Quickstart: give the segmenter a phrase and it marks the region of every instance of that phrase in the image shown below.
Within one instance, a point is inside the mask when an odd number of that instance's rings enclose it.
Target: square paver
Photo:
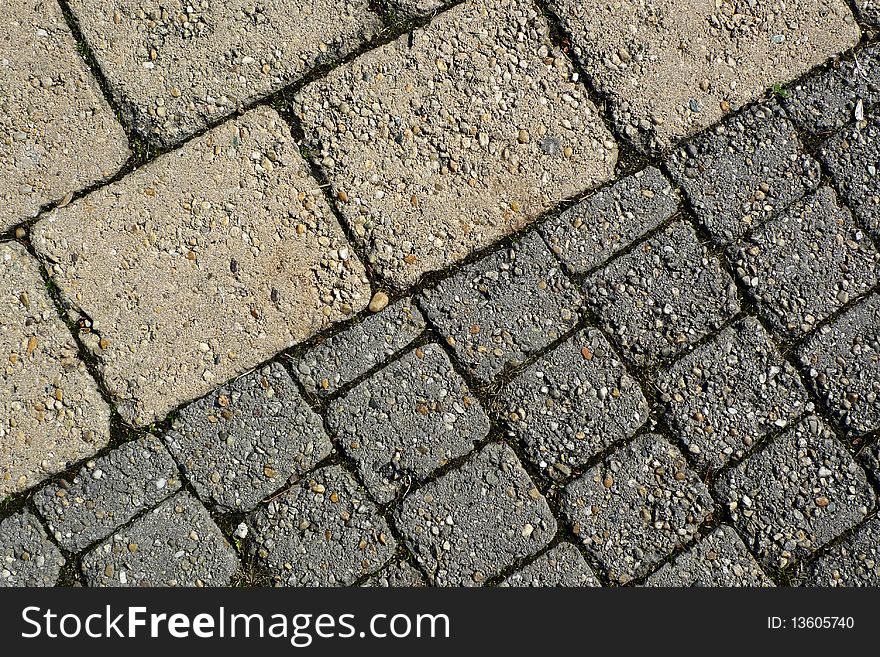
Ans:
[[[20,222],[37,215],[42,206],[115,174],[129,158],[127,138],[82,57],[57,2],[45,0],[4,0],[4,29],[0,39],[0,202],[0,233]]]
[[[589,329],[579,332],[528,367],[504,388],[501,395],[511,431],[525,446],[530,457],[537,466],[556,476],[570,476],[571,469],[582,465],[613,443],[630,437],[648,417],[648,404],[637,381],[630,376],[600,331]]]
[[[533,353],[547,346],[576,325],[581,301],[579,292],[571,283],[539,235],[534,233],[484,259],[460,269],[456,274],[422,293],[422,306],[428,319],[437,327],[471,375],[483,382],[491,381],[507,368],[520,365]]]
[[[526,566],[509,576],[499,584],[503,587],[595,587],[600,585],[591,568],[586,562],[577,547],[570,543],[563,542],[542,555]]]
[[[557,530],[557,524],[544,497],[531,480],[513,451],[502,443],[491,443],[459,468],[449,472],[406,497],[396,510],[395,521],[420,563],[430,575],[433,584],[441,586],[478,586],[519,560],[537,553],[551,541]]]
[[[444,268],[529,223],[547,207],[611,178],[618,149],[582,85],[572,80],[572,66],[551,43],[549,25],[535,6],[525,0],[469,0],[437,16],[427,25],[338,68],[297,95],[294,111],[301,119],[312,156],[325,169],[344,219],[363,242],[372,264],[398,287],[410,286],[424,273]]]
[[[851,213],[839,203],[832,188],[822,187],[816,194],[800,201],[782,215],[748,235],[729,250],[730,257],[740,278],[757,304],[759,311],[779,334],[786,338],[796,338],[810,330],[849,301],[868,291],[877,281],[880,256],[866,235],[854,225]]]
[[[628,358],[640,366],[651,366],[688,350],[692,344],[717,328],[740,310],[735,284],[721,268],[720,263],[701,245],[693,228],[685,222],[676,222],[630,252],[619,257],[584,281],[584,292],[587,303],[598,316],[604,330],[613,336]]]
[[[808,409],[807,393],[795,370],[781,355],[757,320],[749,317],[724,330],[709,342],[684,357],[667,371],[660,374],[656,384],[667,406],[670,424],[685,444],[694,461],[702,468],[719,469],[731,459],[740,459],[767,433],[786,427],[790,421]]]
[[[48,215],[34,227],[34,248],[51,263],[50,272],[72,314],[90,318],[92,330],[83,336],[123,417],[136,426],[159,420],[179,404],[202,396],[226,380],[249,369],[334,322],[364,308],[370,295],[363,267],[351,253],[341,229],[299,153],[286,124],[272,109],[259,108],[220,126],[116,182]]]
[[[201,499],[220,512],[249,511],[261,500],[282,487],[290,479],[295,479],[331,453],[332,446],[321,419],[302,398],[294,383],[281,365],[274,363],[222,387],[207,397],[181,409],[165,439],[168,448],[185,469],[187,477]]]
[[[425,587],[427,584],[424,577],[416,568],[405,561],[400,560],[392,562],[370,577],[361,585],[365,587],[378,588],[404,588]]]
[[[693,540],[699,527],[713,512],[714,503],[705,484],[688,468],[685,458],[677,448],[657,434],[644,434],[607,457],[604,461],[567,486],[562,495],[562,512],[587,549],[606,569],[611,580],[623,584],[646,573],[654,566],[668,557],[677,548]]]
[[[864,519],[875,503],[875,497],[863,471],[845,448],[818,417],[808,416],[787,430],[765,449],[752,455],[716,482],[717,497],[720,503],[725,504],[738,531],[760,562],[771,568],[782,568],[809,555]]]
[[[77,345],[49,296],[37,262],[16,242],[0,243],[0,352],[2,359],[0,370],[0,501],[10,493],[19,492],[93,454],[109,441],[110,410],[97,386],[79,357]]]
[[[880,517],[866,522],[853,533],[840,542],[831,547],[811,564],[810,573],[807,579],[807,585],[827,587],[880,587]]]
[[[573,50],[599,92],[609,98],[614,120],[622,131],[645,150],[665,150],[685,136],[716,123],[726,112],[754,101],[776,83],[785,83],[859,42],[860,31],[845,0],[792,0],[782,5],[766,2],[693,2],[689,0],[659,0],[648,4],[642,0],[622,0],[612,3],[601,0],[552,0],[549,4],[572,39]]]
[[[26,511],[9,516],[0,522],[0,587],[50,587],[55,585],[65,561],[59,549],[52,543],[38,520],[32,513]]]

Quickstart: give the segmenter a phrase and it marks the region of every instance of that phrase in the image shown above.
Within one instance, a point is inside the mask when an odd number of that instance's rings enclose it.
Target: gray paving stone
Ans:
[[[678,208],[679,197],[656,167],[648,167],[638,172],[602,189],[559,215],[542,224],[539,230],[552,250],[563,262],[570,272],[583,273],[599,265],[610,257],[674,215]]]
[[[855,0],[855,2],[859,15],[864,21],[874,25],[880,26],[880,2],[877,0]]]
[[[531,480],[512,450],[504,444],[492,443],[459,468],[451,471],[405,498],[396,511],[395,522],[420,562],[431,575],[432,584],[443,586],[475,586],[481,584],[515,562],[538,552],[551,541],[557,529],[556,522],[544,498]]]
[[[57,547],[50,541],[45,531],[35,516],[29,512],[25,511],[5,518],[0,524],[0,587],[50,587],[56,584],[60,571],[65,561]]]
[[[579,332],[531,365],[505,387],[501,394],[512,433],[525,445],[530,457],[539,468],[550,470],[552,474],[565,476],[613,443],[630,437],[648,417],[648,404],[637,381],[630,377],[600,331],[590,328]]]
[[[347,454],[356,461],[362,480],[373,497],[381,503],[389,502],[412,485],[423,480],[437,468],[471,451],[475,442],[484,438],[490,429],[488,417],[461,377],[455,371],[440,345],[430,344],[415,349],[365,381],[332,403],[327,414],[328,424]]]
[[[82,557],[82,568],[89,586],[104,587],[133,586],[227,586],[240,565],[235,553],[209,515],[197,500],[186,492],[180,492],[115,534],[106,541]]]
[[[185,468],[188,479],[201,499],[220,512],[251,510],[264,498],[280,488],[290,479],[295,479],[331,453],[332,446],[321,419],[301,397],[294,383],[281,365],[274,363],[220,388],[209,396],[182,409],[165,438],[169,450]]]
[[[454,275],[422,293],[423,307],[426,315],[453,348],[458,358],[475,378],[488,383],[506,368],[522,364],[529,355],[545,347],[575,326],[579,318],[577,312],[581,303],[580,294],[567,278],[539,235],[532,233],[514,244],[460,270]]]
[[[803,152],[794,127],[776,105],[760,105],[732,117],[716,128],[702,133],[682,147],[674,150],[667,161],[667,166],[688,197],[698,218],[716,242],[723,244],[739,238],[748,230],[760,224],[818,186],[821,174],[819,163]]]
[[[828,587],[880,587],[880,517],[866,522],[852,534],[828,550],[811,565],[810,574],[807,580],[808,585]]]
[[[536,7],[526,0],[467,0],[413,32],[365,54],[306,87],[295,99],[294,110],[301,120],[312,156],[326,171],[344,219],[363,242],[372,264],[397,287],[410,286],[426,272],[442,269],[522,227],[557,202],[611,178],[617,155],[617,147],[582,85],[572,80],[572,65],[551,43],[548,24]]]
[[[404,18],[421,18],[433,15],[447,7],[455,3],[456,0],[388,0],[388,4],[395,17]]]
[[[670,562],[651,575],[646,581],[646,586],[663,587],[770,587],[775,586],[762,570],[734,530],[730,526],[722,525]]]
[[[77,552],[97,541],[105,538],[140,512],[154,506],[179,489],[181,482],[177,466],[158,438],[147,436],[140,439],[126,443],[102,457],[88,461],[75,477],[61,485],[53,483],[40,490],[34,497],[35,504],[59,543],[68,551]]]
[[[250,521],[258,562],[272,573],[277,583],[287,586],[344,586],[352,584],[363,575],[374,573],[394,555],[396,543],[386,523],[363,489],[351,475],[339,466],[329,466],[315,471],[280,497],[257,509]]]
[[[294,364],[296,374],[306,389],[313,394],[322,396],[331,394],[389,358],[404,348],[423,332],[425,324],[422,314],[410,299],[404,299],[388,307],[377,314],[366,317],[362,322],[326,339],[304,353]]]
[[[370,292],[362,265],[357,261],[286,125],[274,110],[260,107],[226,123],[147,164],[126,177],[48,215],[34,227],[33,246],[51,263],[50,272],[72,314],[90,317],[92,331],[83,336],[124,419],[137,426],[156,421],[177,406],[207,394],[219,384],[258,365],[288,347],[367,306]]]
[[[696,342],[739,311],[735,284],[700,243],[692,227],[684,222],[676,222],[628,253],[611,262],[607,267],[588,278],[584,283],[586,301],[599,318],[603,327],[622,348],[627,356],[639,366],[650,366],[687,350]]]
[[[724,330],[709,342],[683,358],[667,371],[660,374],[656,384],[667,407],[670,424],[684,442],[694,461],[702,468],[718,469],[732,458],[738,459],[750,451],[756,441],[768,433],[786,426],[794,418],[812,407],[808,402],[807,393],[795,370],[781,355],[757,320],[749,317]]]
[[[740,534],[761,563],[771,568],[780,568],[807,556],[861,521],[875,504],[875,498],[863,471],[829,429],[816,416],[809,416],[787,430],[765,449],[751,456],[728,472],[716,482],[717,499],[727,506],[731,517]]]
[[[404,588],[423,587],[427,585],[426,581],[420,572],[410,564],[402,560],[396,560],[383,568],[364,582],[361,586],[375,588],[379,587],[388,588]]]
[[[0,501],[11,493],[23,491],[75,462],[92,455],[109,441],[110,409],[103,399],[97,386],[79,357],[77,345],[49,296],[37,262],[16,242],[0,243],[0,352],[2,359],[0,370]]]
[[[381,19],[369,8],[368,0],[321,0],[313,3],[300,0],[269,0],[255,4],[244,0],[190,4],[182,0],[150,5],[137,0],[71,0],[70,5],[116,99],[140,133],[161,144],[175,143],[249,103],[299,79],[320,64],[336,61],[374,37],[382,27]]]
[[[797,203],[780,216],[747,236],[728,251],[739,277],[746,285],[760,312],[778,333],[787,338],[795,338],[811,330],[820,322],[849,301],[868,291],[877,282],[880,257],[867,236],[855,226],[850,211],[839,204],[832,188],[822,187],[817,193]]]
[[[77,51],[77,46],[57,3],[43,0],[4,0],[4,29],[0,44],[0,199],[0,233],[20,222],[37,215],[41,206],[113,175],[130,156],[126,136],[101,93],[99,86]]]
[[[611,454],[604,461],[567,486],[562,495],[562,512],[589,552],[606,568],[611,579],[622,584],[642,575],[671,554],[674,549],[691,541],[700,525],[713,513],[713,501],[707,488],[688,467],[685,458],[678,449],[657,434],[645,434]]]
[[[592,570],[576,547],[570,543],[561,543],[520,570],[507,577],[499,586],[506,587],[596,587],[600,585]]]

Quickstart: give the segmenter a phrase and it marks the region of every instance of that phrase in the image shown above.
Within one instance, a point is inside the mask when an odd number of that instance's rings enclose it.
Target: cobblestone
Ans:
[[[880,519],[876,518],[865,523],[851,535],[829,549],[812,564],[807,583],[814,586],[847,587],[859,586],[866,587],[880,587]]]
[[[55,585],[65,560],[58,549],[51,541],[35,516],[25,511],[5,518],[0,524],[0,587],[49,587]]]
[[[362,585],[363,587],[405,588],[422,587],[426,586],[426,582],[424,578],[418,570],[405,561],[402,560],[398,561],[394,561],[383,568],[377,573],[366,580]]]
[[[504,587],[596,587],[600,585],[593,572],[577,548],[570,543],[561,543],[526,566],[506,578],[500,585]]]

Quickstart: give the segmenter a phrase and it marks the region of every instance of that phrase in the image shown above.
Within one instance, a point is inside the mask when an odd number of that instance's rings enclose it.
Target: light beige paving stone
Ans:
[[[611,100],[611,109],[619,128],[645,150],[665,150],[682,137],[714,124],[728,111],[757,99],[776,83],[785,83],[859,42],[860,32],[845,0],[755,0],[748,2],[701,0],[617,0],[550,0],[550,5],[572,37],[573,51],[599,91]]]
[[[4,27],[0,35],[0,232],[36,215],[43,204],[61,199],[70,192],[83,188],[116,172],[129,156],[126,137],[86,65],[76,50],[74,39],[55,0],[4,0],[2,10]]]
[[[425,272],[441,269],[527,224],[551,204],[597,185],[611,177],[618,150],[581,83],[572,81],[572,65],[550,42],[548,24],[532,4],[524,0],[470,0],[436,17],[427,26],[360,57],[305,88],[296,98],[295,112],[301,117],[313,157],[325,168],[345,220],[362,240],[375,266],[397,286],[411,285]]]
[[[152,422],[183,402],[202,396],[233,376],[245,372],[285,348],[366,306],[370,295],[362,265],[357,261],[283,122],[273,110],[260,108],[221,126],[117,182],[49,215],[34,227],[34,247],[50,261],[52,274],[73,314],[91,319],[93,332],[83,335],[124,418],[136,426]]]
[[[78,357],[77,346],[48,295],[36,262],[18,243],[0,243],[0,501],[9,494],[29,488],[51,474],[64,469],[71,463],[89,456],[105,445],[109,439],[109,409],[84,364]]]
[[[264,96],[297,79],[321,63],[332,62],[354,50],[379,31],[382,20],[368,8],[368,0],[264,0],[256,3],[249,0],[170,0],[162,3],[155,0],[71,0],[70,5],[114,95],[139,131],[157,143],[170,144],[181,140],[248,103]]]

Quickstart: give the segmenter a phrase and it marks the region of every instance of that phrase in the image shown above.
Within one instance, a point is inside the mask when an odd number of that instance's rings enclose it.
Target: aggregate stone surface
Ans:
[[[676,222],[588,278],[583,284],[586,302],[598,316],[603,328],[609,333],[630,359],[639,366],[650,366],[688,350],[692,344],[720,326],[740,309],[734,282],[722,269],[719,262],[701,245],[693,228],[685,222]]]
[[[203,506],[187,492],[180,492],[118,532],[82,557],[82,568],[89,586],[102,587],[135,586],[227,586],[240,565],[234,551]]]
[[[726,506],[739,533],[761,563],[771,568],[780,568],[809,555],[864,519],[875,503],[875,496],[861,469],[846,449],[817,416],[808,416],[776,438],[766,449],[754,454],[728,472],[716,482],[717,500]]]
[[[785,338],[796,338],[810,330],[849,301],[865,293],[877,282],[880,256],[867,235],[854,224],[850,211],[839,204],[834,191],[828,187],[821,187],[817,193],[797,203],[780,216],[749,234],[729,250],[730,258],[740,278],[757,304],[759,311],[778,333]]]
[[[513,451],[505,444],[491,443],[460,467],[449,472],[406,497],[395,512],[395,523],[420,563],[430,575],[431,583],[440,586],[478,586],[518,560],[537,553],[551,541],[557,530],[557,525],[545,499],[529,477]]]
[[[261,500],[280,488],[291,478],[297,478],[331,453],[332,446],[320,418],[302,398],[294,383],[281,365],[275,363],[240,378],[181,410],[165,439],[168,448],[185,469],[187,477],[202,500],[220,512],[249,511]]]
[[[876,442],[874,444],[865,447],[860,456],[860,463],[865,467],[869,474],[869,476],[874,482],[876,486],[880,486],[880,443]]]
[[[35,516],[29,512],[25,511],[6,517],[0,524],[0,587],[50,587],[56,584],[60,571],[65,561],[57,547],[50,541],[45,531]]]
[[[180,149],[162,156],[126,177],[48,215],[35,226],[33,240],[36,250],[51,263],[50,272],[72,314],[91,319],[91,332],[83,336],[125,421],[141,426],[161,418],[178,405],[208,393],[220,383],[251,368],[293,344],[365,307],[370,296],[364,269],[358,262],[284,123],[274,110],[260,107],[193,140]]]
[[[592,570],[576,547],[571,543],[563,542],[542,555],[526,566],[509,576],[501,582],[500,586],[507,587],[595,587],[600,585]]]
[[[422,293],[422,305],[429,320],[434,324],[473,376],[483,382],[491,381],[508,367],[520,365],[533,353],[547,346],[575,326],[579,318],[580,294],[563,272],[561,267],[538,234],[532,233],[522,239],[486,258],[465,267],[449,278]]]
[[[866,522],[853,533],[831,548],[812,563],[807,583],[814,586],[833,587],[880,587],[880,518],[875,518]]]
[[[439,345],[431,344],[415,349],[333,402],[328,411],[328,424],[347,455],[354,459],[364,483],[374,498],[381,503],[388,502],[450,461],[471,451],[475,442],[485,438],[489,430],[488,417],[461,377],[454,370],[448,358]]]
[[[692,458],[702,468],[718,469],[732,459],[740,459],[766,434],[786,427],[790,421],[812,407],[807,398],[807,393],[793,366],[785,361],[757,320],[749,316],[721,332],[709,342],[687,355],[658,377],[657,386],[667,407],[671,427],[680,436]]]
[[[375,574],[369,577],[362,585],[363,587],[404,588],[425,587],[427,584],[422,574],[414,567],[405,561],[401,560],[394,560]]]
[[[423,273],[444,268],[525,225],[550,206],[611,178],[618,149],[582,84],[573,80],[572,64],[550,43],[548,23],[528,0],[467,0],[417,29],[338,68],[297,95],[294,110],[302,122],[312,157],[326,172],[343,218],[363,243],[372,264],[396,286],[405,287],[416,282]]]
[[[856,7],[861,18],[865,21],[876,26],[880,26],[880,3],[876,0],[855,0]]]
[[[0,501],[11,493],[22,491],[79,460],[92,455],[109,441],[110,410],[78,354],[77,346],[68,328],[60,318],[50,297],[36,261],[16,242],[0,243],[0,352],[4,356],[0,371]]]

